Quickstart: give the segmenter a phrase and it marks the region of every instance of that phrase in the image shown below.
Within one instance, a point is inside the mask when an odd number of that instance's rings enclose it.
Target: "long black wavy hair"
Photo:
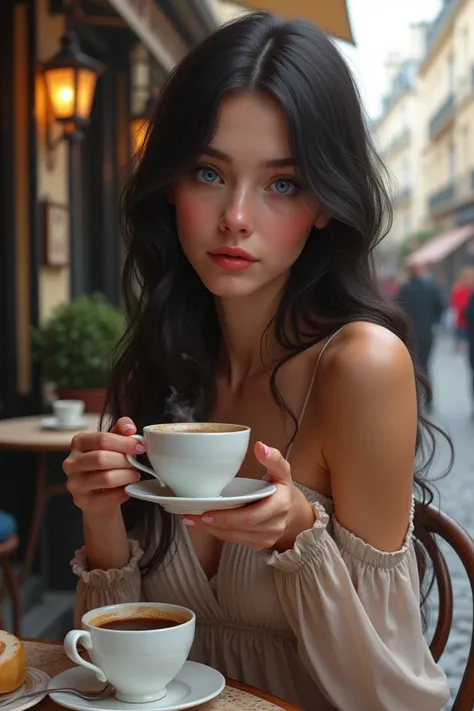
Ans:
[[[410,332],[403,314],[385,300],[379,289],[373,267],[373,249],[389,229],[391,218],[390,202],[382,180],[383,168],[373,148],[353,77],[333,42],[320,29],[305,21],[286,22],[271,14],[255,12],[220,28],[189,54],[171,74],[161,92],[142,155],[124,195],[123,207],[126,254],[123,272],[123,296],[128,315],[128,330],[118,350],[108,393],[107,409],[114,421],[125,414],[133,418],[139,431],[145,424],[169,421],[168,398],[173,388],[185,404],[192,405],[197,421],[205,421],[211,417],[216,392],[215,379],[221,336],[214,300],[184,256],[178,239],[174,207],[166,201],[166,190],[195,165],[196,158],[210,143],[215,129],[220,100],[229,92],[262,91],[276,99],[286,114],[291,148],[300,172],[331,218],[314,240],[311,233],[292,270],[271,326],[287,354],[271,374],[270,387],[275,400],[297,428],[297,420],[282,398],[274,380],[281,365],[347,323],[360,320],[376,323],[394,332],[411,348]],[[127,526],[140,529],[140,535],[150,542],[159,516],[162,531],[156,549],[143,567],[144,577],[157,570],[174,544],[175,520],[160,507],[130,499],[123,507]],[[433,495],[424,475],[434,453],[435,428],[420,415],[418,427],[416,489],[421,502],[430,503]],[[417,374],[419,399],[429,385]]]

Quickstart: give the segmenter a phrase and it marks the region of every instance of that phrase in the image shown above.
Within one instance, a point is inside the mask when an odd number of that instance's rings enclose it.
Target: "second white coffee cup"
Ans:
[[[185,664],[193,642],[195,631],[195,613],[191,610],[177,604],[148,603],[126,603],[101,607],[87,612],[82,618],[82,630],[71,630],[66,636],[64,642],[65,651],[71,660],[95,673],[100,682],[109,683],[115,687],[115,695],[118,700],[129,703],[145,703],[162,699],[166,694],[166,687],[176,676]],[[77,645],[79,640],[88,651],[93,663],[88,662],[78,654]],[[159,627],[160,622],[169,626]]]

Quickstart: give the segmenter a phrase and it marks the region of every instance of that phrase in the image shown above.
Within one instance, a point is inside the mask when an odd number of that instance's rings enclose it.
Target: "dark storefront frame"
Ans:
[[[29,301],[28,305],[30,326],[38,325],[39,315],[38,282],[39,276],[40,252],[37,202],[36,129],[34,112],[36,60],[35,23],[36,17],[34,0],[7,0],[2,5],[2,22],[0,28],[0,181],[1,188],[0,209],[0,330],[1,334],[0,365],[0,418],[30,413],[39,407],[40,384],[37,369],[33,367],[29,392],[20,395],[18,391],[17,301],[18,293],[16,274],[17,240],[15,179],[17,172],[14,137],[17,126],[15,92],[25,91],[28,116],[21,117],[27,121],[28,162],[28,175],[24,177],[28,184],[28,205]],[[24,5],[26,9],[25,46],[21,48],[27,58],[27,70],[26,85],[16,86],[14,71],[14,9],[15,5]]]

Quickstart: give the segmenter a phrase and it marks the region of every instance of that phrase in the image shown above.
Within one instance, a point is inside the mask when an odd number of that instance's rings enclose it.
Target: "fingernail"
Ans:
[[[140,472],[138,472],[136,478],[136,480],[137,482],[141,480],[141,476]]]
[[[128,424],[124,426],[123,431],[125,433],[134,432],[136,428],[135,427],[135,426],[131,424]]]
[[[270,454],[270,449],[267,445],[263,445],[264,451],[265,456],[268,457]]]
[[[191,527],[195,525],[195,523],[193,520],[185,518],[182,518],[182,521],[184,525]]]
[[[204,516],[200,519],[205,523],[212,523],[214,520],[214,518],[210,516]]]
[[[136,452],[139,454],[143,454],[146,450],[145,446],[143,444],[139,443],[137,443],[136,448]]]

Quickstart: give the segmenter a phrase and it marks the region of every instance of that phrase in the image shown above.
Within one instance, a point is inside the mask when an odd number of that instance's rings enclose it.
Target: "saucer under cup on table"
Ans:
[[[64,426],[59,423],[57,419],[53,416],[42,419],[41,424],[41,428],[47,430],[70,431],[75,431],[83,429],[87,429],[89,426],[89,420],[85,417],[80,420],[72,425],[68,425]]]
[[[39,669],[29,666],[26,680],[20,688],[8,694],[0,694],[1,711],[25,711],[41,702],[48,694],[47,688],[51,678],[47,673]],[[34,692],[44,690],[44,694],[39,694],[31,698],[25,698],[22,702],[22,696]],[[5,703],[8,698],[10,703]]]
[[[52,700],[64,707],[81,711],[180,711],[202,705],[218,696],[225,689],[225,678],[216,670],[202,664],[187,661],[175,677],[167,686],[166,696],[160,700],[146,703],[128,703],[120,701],[113,696],[102,699],[87,701],[66,692],[54,693],[53,688],[68,687],[81,691],[97,690],[100,686],[94,673],[82,667],[75,667],[59,674],[49,683],[49,693]]]
[[[222,491],[236,476],[244,460],[249,445],[250,427],[223,423],[181,423],[150,425],[143,428],[144,435],[131,435],[145,446],[147,456],[152,468],[146,466],[130,455],[126,457],[132,465],[154,477],[163,486],[168,486],[176,497],[208,499],[220,496]]]
[[[276,490],[276,486],[263,480],[235,477],[223,490],[219,497],[201,498],[177,497],[171,493],[165,494],[159,482],[155,480],[149,480],[126,486],[125,491],[129,496],[161,505],[169,513],[180,515],[201,515],[208,511],[222,510],[238,508],[255,502],[272,495]]]
[[[81,618],[81,629],[71,630],[65,637],[64,648],[69,658],[95,678],[95,688],[109,682],[115,689],[115,700],[135,705],[143,703],[156,702],[167,696],[167,688],[180,671],[187,660],[194,638],[195,630],[195,613],[186,607],[163,603],[148,602],[144,603],[124,603],[105,606],[88,611]],[[79,655],[77,648],[79,642],[88,651],[91,663]]]

